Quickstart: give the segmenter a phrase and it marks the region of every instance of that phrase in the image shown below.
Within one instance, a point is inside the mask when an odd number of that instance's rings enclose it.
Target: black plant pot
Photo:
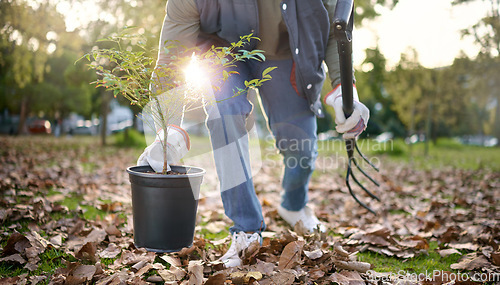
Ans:
[[[205,171],[201,168],[186,166],[172,166],[173,171],[187,174],[175,174],[167,175],[157,174],[148,166],[133,166],[126,169],[131,183],[134,232],[134,242],[137,247],[142,247],[155,252],[173,252],[178,251],[185,247],[190,247],[193,241],[200,188]]]

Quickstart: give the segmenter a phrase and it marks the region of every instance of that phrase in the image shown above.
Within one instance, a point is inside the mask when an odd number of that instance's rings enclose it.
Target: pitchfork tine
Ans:
[[[376,212],[369,207],[364,203],[358,199],[356,195],[354,193],[350,185],[349,178],[349,176],[352,176],[356,183],[359,185],[366,191],[362,185],[358,182],[352,174],[351,160],[353,160],[352,156],[349,160],[348,165],[347,173],[345,181],[346,181],[346,184],[351,195],[357,203],[369,211],[374,214],[376,214]]]
[[[377,186],[380,186],[378,182],[370,176],[358,165],[357,160],[356,161],[353,157],[353,161],[358,170],[373,183]],[[369,195],[378,200],[379,200],[378,198],[369,191],[367,190],[362,187]]]
[[[363,159],[366,162],[374,169],[378,172],[379,172],[379,170],[375,165],[370,162],[368,158],[361,153],[359,149],[357,144],[355,144],[355,148],[358,153]],[[374,181],[369,177],[372,182],[373,182],[378,186],[380,185]]]

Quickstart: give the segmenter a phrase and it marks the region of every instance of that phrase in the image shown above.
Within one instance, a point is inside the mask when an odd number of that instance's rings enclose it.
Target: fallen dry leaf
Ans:
[[[161,256],[161,260],[162,259],[168,263],[173,266],[177,266],[178,267],[182,266],[182,264],[180,260],[180,258],[171,256],[172,255],[165,255]]]
[[[193,261],[189,261],[188,268],[189,281],[189,285],[198,285],[203,284],[203,267],[201,261],[195,260],[191,260]]]
[[[0,262],[15,262],[21,264],[27,263],[26,262],[26,260],[18,253],[11,255],[1,258],[0,257]]]
[[[120,237],[122,234],[120,230],[114,225],[109,225],[105,230],[105,231],[108,235],[112,235]]]
[[[62,246],[62,235],[60,234],[58,234],[50,238],[49,242],[56,247],[58,247]]]
[[[461,254],[457,249],[451,248],[453,249],[449,249],[437,250],[437,251],[441,257],[446,257],[453,254],[457,254],[461,255]]]
[[[295,279],[295,272],[289,269],[284,269],[286,270],[279,271],[273,275],[268,279],[263,280],[259,283],[263,285],[268,284],[275,284],[290,285],[294,283]]]
[[[86,280],[84,281],[88,281],[92,280],[93,277],[96,272],[96,266],[92,265],[79,265],[79,266],[75,268],[71,274],[76,277],[79,278]]]
[[[336,242],[333,247],[334,247],[334,251],[339,255],[348,258],[350,256],[349,252],[348,252],[344,249],[343,248],[339,242]]]
[[[308,276],[310,279],[314,281],[325,276],[325,274],[326,274],[324,270],[317,268],[309,271]]]
[[[47,276],[30,276],[29,278],[30,284],[35,285],[45,280],[46,278],[47,280]]]
[[[371,267],[370,263],[355,261],[350,261],[334,260],[334,262],[335,266],[341,269],[343,269],[353,271],[364,273],[368,271]]]
[[[205,283],[205,285],[215,285],[224,284],[225,281],[227,277],[226,274],[222,273],[217,273],[209,277],[208,279]]]
[[[479,247],[478,245],[473,244],[469,242],[470,243],[450,243],[446,245],[448,246],[455,249],[459,249],[473,251],[477,251]]]
[[[15,232],[8,238],[7,243],[3,249],[2,254],[2,256],[13,255],[11,254],[20,253],[24,253],[26,248],[30,247],[31,245],[29,240],[23,235],[17,232]]]
[[[491,253],[491,259],[493,264],[497,266],[500,266],[500,252],[496,251],[498,252],[495,252]]]
[[[20,276],[16,276],[14,277],[6,277],[0,278],[0,285],[9,285],[16,284],[21,280],[22,280]]]
[[[340,274],[346,277],[349,281],[349,285],[364,285],[365,283],[363,279],[361,278],[360,274],[356,271],[342,271]]]
[[[342,285],[350,285],[350,279],[343,275],[339,273],[334,273],[330,275],[327,280],[333,283],[336,283]]]
[[[133,265],[139,262],[144,261],[151,263],[153,262],[156,255],[154,252],[147,252],[139,250],[135,250],[134,252],[128,250],[123,250],[119,259],[115,260],[114,265],[114,266],[119,267],[123,265]]]
[[[84,242],[85,243],[91,243],[98,244],[105,240],[107,234],[106,231],[98,228],[94,228],[90,233],[90,234],[85,237]]]
[[[182,268],[173,265],[169,268],[168,272],[172,274],[175,278],[175,280],[179,281],[180,280],[184,278],[187,274],[186,271]]]
[[[147,264],[139,269],[135,274],[135,277],[141,277],[152,269],[153,269],[153,265],[148,263],[149,264]]]
[[[121,252],[121,248],[116,245],[117,244],[111,243],[105,249],[99,253],[99,256],[102,258],[112,258],[110,259],[117,257]]]
[[[96,250],[96,246],[95,244],[91,242],[87,242],[76,252],[75,257],[78,259],[94,262],[94,263],[97,262]]]
[[[317,249],[313,251],[308,251],[304,250],[304,255],[308,257],[309,259],[314,260],[319,258],[323,256],[323,251],[321,249]]]
[[[482,269],[487,268],[491,266],[491,264],[484,255],[479,255],[479,256],[475,253],[471,253],[473,254],[468,254],[461,258],[459,262],[451,265],[451,269],[462,270],[469,270]]]
[[[302,249],[305,243],[303,240],[298,240],[300,241],[295,241],[288,243],[285,247],[282,252],[279,260],[278,267],[279,270],[288,269],[292,268],[299,264],[301,259]]]

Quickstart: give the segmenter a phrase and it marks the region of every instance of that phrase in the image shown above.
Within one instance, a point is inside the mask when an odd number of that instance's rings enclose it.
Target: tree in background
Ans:
[[[363,96],[363,101],[371,111],[369,124],[366,131],[368,135],[378,134],[382,132],[390,132],[397,136],[404,136],[406,133],[403,125],[399,119],[396,112],[392,108],[394,101],[392,94],[388,93],[386,89],[386,84],[388,84],[388,72],[386,69],[386,59],[377,46],[372,49],[365,49],[366,57],[362,65],[368,70],[356,72],[357,84],[357,88]]]
[[[97,89],[88,84],[94,74],[81,63],[75,65],[75,61],[94,46],[97,40],[108,36],[127,25],[139,26],[139,31],[152,38],[148,43],[157,42],[164,12],[165,1],[107,1],[97,0],[93,3],[102,9],[98,12],[99,18],[95,21],[82,22],[83,26],[72,32],[66,32],[65,17],[56,11],[57,5],[67,2],[76,7],[83,6],[83,2],[78,0],[58,1],[36,1],[15,0],[0,2],[0,28],[2,32],[0,36],[0,110],[7,110],[21,117],[20,124],[24,126],[27,116],[38,115],[53,119],[63,118],[71,112],[76,112],[89,118],[92,114],[107,113],[111,96],[108,92]],[[155,53],[156,46],[151,46],[151,53]],[[22,126],[18,130],[24,130]]]
[[[91,73],[82,65],[76,67],[73,63],[82,51],[80,46],[84,43],[76,32],[70,33],[66,31],[63,16],[56,11],[55,6],[50,3],[42,3],[14,0],[0,2],[0,26],[2,30],[0,37],[0,64],[1,68],[0,73],[0,110],[6,109],[13,113],[20,113],[20,121],[18,131],[23,132],[26,118],[31,115],[43,116],[52,119],[60,119],[72,111],[81,113],[89,110],[90,100],[90,94],[93,88],[83,83]]]
[[[452,5],[460,5],[469,4],[473,2],[481,2],[486,4],[488,10],[485,16],[477,23],[463,31],[463,36],[472,36],[481,47],[481,53],[490,55],[496,57],[500,54],[500,2],[497,0],[455,0]]]
[[[1,52],[0,63],[1,69],[0,74],[4,100],[5,105],[0,107],[5,108],[11,108],[20,113],[20,127],[17,129],[22,132],[24,129],[24,124],[29,111],[29,107],[35,95],[33,94],[35,90],[34,85],[41,83],[44,78],[45,66],[53,46],[52,39],[47,37],[48,31],[52,31],[57,34],[61,32],[62,19],[56,15],[53,10],[47,5],[41,5],[36,9],[23,1],[14,0],[0,2],[0,24],[2,31],[0,35],[0,46]],[[31,23],[39,23],[37,26]]]
[[[428,105],[428,96],[426,96],[432,88],[432,82],[430,74],[426,69],[419,64],[418,60],[418,56],[415,50],[412,50],[410,55],[403,54],[400,61],[393,71],[387,76],[387,91],[394,100],[392,108],[397,114],[399,118],[409,132],[408,135],[413,135],[417,129],[422,129]]]
[[[485,16],[475,24],[463,31],[463,35],[467,37],[472,37],[480,45],[481,50],[476,60],[478,64],[476,76],[478,76],[477,81],[473,83],[475,88],[477,88],[477,101],[470,102],[478,109],[481,119],[487,122],[485,127],[487,132],[491,132],[498,138],[500,138],[500,83],[498,79],[498,74],[500,70],[500,3],[498,0],[454,0],[453,5],[465,5],[474,2],[481,2],[485,4],[488,10]]]
[[[399,0],[357,0],[355,3],[355,12],[354,21],[356,26],[362,25],[362,21],[366,19],[373,19],[381,15],[377,11],[377,6],[386,6],[391,9],[395,7]]]

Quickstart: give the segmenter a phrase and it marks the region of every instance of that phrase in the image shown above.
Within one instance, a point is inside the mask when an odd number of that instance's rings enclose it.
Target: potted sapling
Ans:
[[[90,61],[89,67],[96,71],[98,77],[94,84],[112,91],[115,96],[123,96],[132,104],[142,109],[142,117],[147,129],[155,130],[155,139],[138,159],[138,165],[126,168],[131,184],[134,232],[134,242],[137,247],[143,247],[151,251],[162,252],[178,251],[184,247],[189,247],[193,241],[199,192],[205,170],[194,166],[176,165],[190,148],[189,136],[181,127],[182,117],[185,112],[211,104],[217,104],[212,92],[221,82],[214,82],[213,77],[225,81],[232,73],[225,70],[234,65],[237,61],[254,60],[265,60],[261,50],[244,51],[245,44],[258,38],[251,35],[242,36],[240,40],[225,47],[213,47],[204,52],[183,47],[177,42],[164,43],[164,51],[169,57],[168,63],[155,66],[155,59],[149,55],[145,40],[141,36],[132,34],[130,29],[126,29],[118,34],[102,40],[108,42],[108,48],[95,48],[83,57]],[[245,89],[236,89],[234,96],[245,93],[246,89],[260,86],[264,82],[272,78],[268,73],[275,68],[267,68],[262,74],[261,78],[245,82]]]

